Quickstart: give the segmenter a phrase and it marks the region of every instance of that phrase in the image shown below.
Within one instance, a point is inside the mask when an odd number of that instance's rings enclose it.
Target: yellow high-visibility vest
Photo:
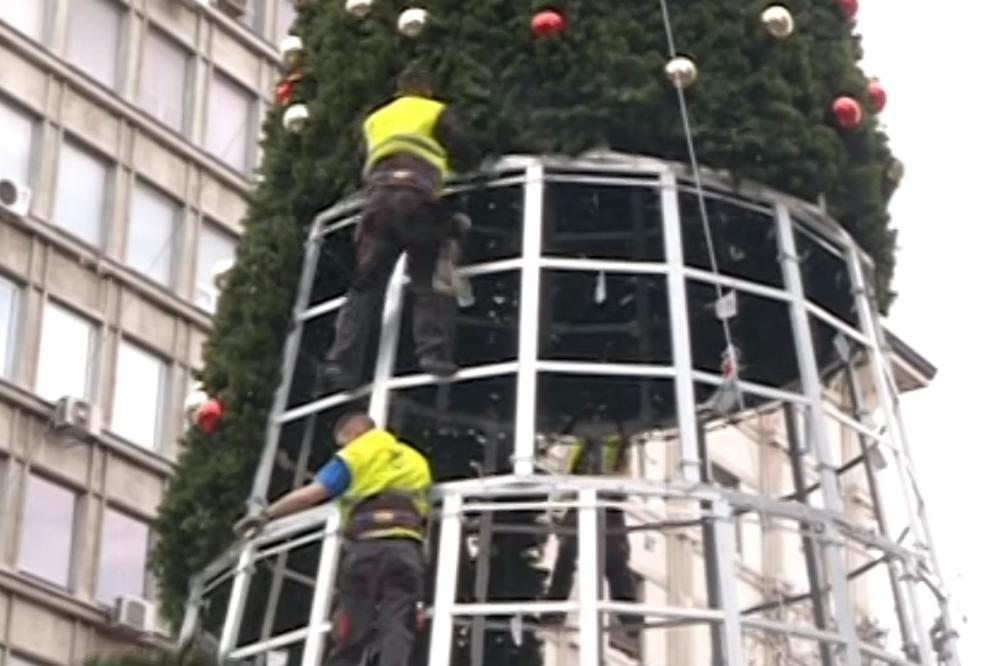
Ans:
[[[432,480],[429,465],[421,453],[396,439],[392,434],[383,430],[373,429],[342,448],[337,454],[350,472],[350,484],[340,503],[344,524],[349,523],[354,506],[385,491],[408,495],[420,516],[426,518],[429,506],[427,496]],[[402,528],[388,528],[380,531],[366,533],[364,538],[377,538],[393,536],[404,536],[421,539],[422,535],[418,532]]]
[[[598,445],[600,451],[586,451],[587,444],[585,439],[578,437],[573,438],[574,442],[571,448],[568,459],[568,471],[572,474],[609,474],[614,475],[626,473],[628,465],[628,459],[623,448],[628,445],[628,441],[617,435],[609,435],[602,438]]]
[[[381,159],[398,154],[410,154],[425,160],[436,168],[442,178],[448,173],[448,163],[447,152],[434,136],[434,128],[439,117],[446,105],[434,100],[413,96],[403,96],[370,114],[363,125],[367,145],[366,176]]]

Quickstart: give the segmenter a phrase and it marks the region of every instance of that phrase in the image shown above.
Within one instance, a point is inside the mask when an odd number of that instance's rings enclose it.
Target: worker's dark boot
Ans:
[[[457,305],[454,296],[434,292],[415,294],[413,320],[414,334],[420,366],[423,371],[439,377],[450,377],[458,371],[458,367],[453,358],[454,341],[457,313]]]
[[[324,363],[319,368],[317,374],[314,392],[314,397],[318,397],[340,391],[348,391],[357,388],[361,385],[361,380],[356,376],[349,374],[340,367],[331,363]]]

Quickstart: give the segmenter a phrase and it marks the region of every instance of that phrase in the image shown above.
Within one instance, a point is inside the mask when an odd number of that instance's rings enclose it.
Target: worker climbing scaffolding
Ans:
[[[450,376],[457,370],[453,358],[457,302],[454,291],[442,288],[434,278],[444,244],[464,233],[466,218],[451,214],[440,198],[445,178],[453,169],[461,173],[477,166],[479,157],[456,112],[433,98],[434,90],[430,76],[420,65],[412,65],[399,76],[397,99],[373,112],[363,123],[367,152],[364,170],[367,191],[363,214],[355,237],[356,267],[345,306],[338,317],[336,339],[320,372],[318,387],[323,392],[356,388],[360,382],[367,346],[382,310],[386,287],[400,254],[406,250],[411,291],[414,296],[413,333],[422,370],[435,375]]]

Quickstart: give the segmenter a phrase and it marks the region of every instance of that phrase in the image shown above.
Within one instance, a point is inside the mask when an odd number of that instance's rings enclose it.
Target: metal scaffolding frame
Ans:
[[[473,644],[483,650],[483,635],[515,617],[521,621],[542,613],[571,612],[580,619],[576,646],[580,666],[604,664],[608,617],[626,612],[672,626],[702,625],[711,628],[713,665],[743,665],[747,631],[816,642],[825,665],[861,666],[864,660],[902,666],[930,666],[935,662],[917,591],[923,575],[938,598],[947,644],[946,666],[959,666],[947,601],[899,413],[899,395],[864,269],[866,258],[847,234],[819,208],[767,189],[744,183],[736,193],[724,178],[704,169],[702,179],[710,197],[773,217],[783,288],[686,266],[679,194],[692,192],[688,166],[612,153],[595,153],[576,160],[514,156],[503,159],[487,188],[523,187],[522,247],[519,255],[464,267],[467,277],[518,271],[521,279],[515,359],[463,369],[448,382],[423,374],[395,375],[406,282],[402,259],[389,282],[373,382],[353,392],[330,395],[291,407],[289,400],[305,325],[337,311],[344,303],[343,295],[310,304],[324,241],[357,223],[360,200],[354,197],[318,215],[307,237],[299,289],[284,350],[283,379],[276,392],[260,463],[248,503],[251,511],[262,510],[285,427],[305,420],[307,436],[296,464],[295,483],[304,476],[317,416],[363,397],[377,423],[387,423],[394,390],[513,376],[516,387],[512,473],[440,484],[435,490],[433,547],[437,555],[428,664],[449,664],[457,622],[471,622]],[[696,386],[722,387],[723,377],[694,367],[688,293],[690,282],[717,285],[787,305],[799,378],[797,386],[771,386],[739,378],[738,388],[759,403],[783,406],[796,492],[793,498],[778,499],[726,490],[710,482]],[[193,580],[181,641],[209,633],[220,660],[261,663],[267,653],[300,645],[301,666],[319,666],[323,655],[340,546],[338,514],[333,507],[323,507],[271,524],[256,537],[233,547]],[[673,381],[677,420],[669,426],[680,445],[677,465],[666,481],[540,475],[537,463],[538,376],[545,373]],[[557,361],[538,358],[543,272],[553,270],[661,277],[665,281],[671,332],[672,364]],[[612,506],[630,507],[643,498],[698,506],[709,601],[706,607],[605,601],[601,576],[601,511]],[[578,598],[563,602],[525,600],[499,602],[486,599],[489,563],[476,565],[476,602],[458,602],[458,576],[465,519],[469,512],[548,511],[559,506],[577,510]],[[665,258],[659,262],[546,256],[544,249],[544,204],[548,182],[652,189],[658,193]],[[740,607],[735,561],[734,518],[744,513],[797,524],[806,556],[814,626],[761,617]],[[848,546],[873,553],[886,564],[905,654],[897,655],[858,639],[845,559]],[[832,248],[846,263],[859,324],[856,328],[807,298],[795,236],[799,229]],[[857,434],[876,517],[877,532],[852,523],[845,513],[837,468],[825,425],[830,418]],[[810,321],[819,321],[853,344],[862,359],[847,358],[843,367],[851,393],[851,414],[831,409],[824,399],[824,368],[819,367]],[[912,548],[893,542],[883,519],[877,478],[867,454],[873,446],[889,450],[903,491]],[[240,634],[256,564],[276,556],[261,635],[249,638]],[[286,578],[314,588],[306,623],[274,636],[275,614]],[[885,434],[870,427],[858,393],[856,368],[866,362],[887,425]],[[210,595],[229,591],[221,630],[214,633],[203,626],[202,615]],[[310,544],[318,548],[315,572],[293,572],[287,567],[291,551]],[[821,505],[809,504],[804,458],[806,447],[814,460]],[[492,538],[492,518],[479,523],[480,538]],[[527,525],[543,535],[551,526]],[[749,419],[758,411],[746,407],[741,416]]]

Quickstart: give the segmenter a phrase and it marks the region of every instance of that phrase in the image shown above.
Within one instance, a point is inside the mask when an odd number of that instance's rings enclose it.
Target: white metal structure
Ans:
[[[688,168],[658,160],[603,153],[572,160],[507,157],[486,186],[456,185],[451,197],[475,220],[467,251],[475,301],[461,318],[458,342],[460,372],[449,382],[418,373],[406,330],[405,273],[401,261],[390,283],[371,383],[353,393],[312,398],[308,373],[343,301],[350,268],[332,261],[349,247],[361,200],[347,200],[316,217],[309,235],[292,331],[286,340],[283,382],[277,393],[250,505],[300,483],[327,455],[324,426],[348,409],[363,409],[409,442],[432,447],[432,465],[451,479],[437,485],[429,548],[433,564],[426,664],[607,663],[920,665],[959,665],[947,602],[899,415],[899,392],[888,346],[870,296],[870,263],[843,229],[817,207],[747,183],[737,190],[709,171],[702,174],[712,239],[706,243]],[[201,639],[227,661],[279,661],[317,666],[324,655],[339,547],[337,512],[330,506],[272,524],[254,540],[236,545],[194,580],[182,640]],[[620,477],[567,476],[548,463],[553,443],[582,419],[614,424],[632,443],[631,475]],[[662,591],[635,602],[610,599],[602,583],[604,516],[608,509],[625,511],[631,543],[641,543],[646,568],[668,580]],[[569,530],[579,543],[575,597],[545,602],[525,584],[526,572],[500,571],[490,563],[506,552],[528,552],[529,570],[543,572],[550,539]],[[753,492],[721,483],[711,466],[719,456],[749,449],[779,461]],[[725,347],[716,313],[722,295],[740,359],[735,368],[719,369]],[[620,614],[643,618],[639,649],[622,648]],[[764,556],[752,567],[744,556],[748,521]],[[865,591],[877,576],[891,605],[883,613]],[[571,508],[576,528],[549,518]],[[557,627],[539,620],[552,613],[569,614]],[[704,260],[713,247],[720,257],[716,271]]]

